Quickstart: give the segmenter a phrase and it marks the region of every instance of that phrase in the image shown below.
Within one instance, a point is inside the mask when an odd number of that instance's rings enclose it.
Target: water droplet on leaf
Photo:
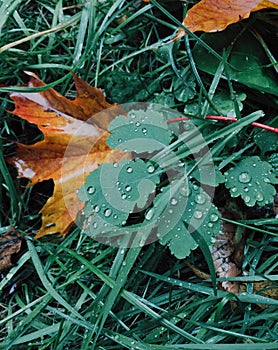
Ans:
[[[173,206],[174,204],[174,206],[178,204],[178,202],[176,198],[172,198],[171,201],[170,201]]]
[[[132,188],[130,185],[127,185],[125,188],[126,191],[129,192],[133,189]]]
[[[150,173],[150,174],[154,172],[155,170],[154,166],[153,165],[149,165],[147,169],[148,173]]]
[[[153,216],[154,212],[154,210],[153,209],[149,209],[146,213],[145,216],[146,220],[151,220]]]
[[[206,196],[203,194],[198,194],[195,198],[195,202],[198,204],[204,204],[206,201]]]
[[[258,201],[263,201],[264,197],[262,193],[258,192],[256,195],[257,202]]]
[[[248,203],[249,203],[251,199],[250,196],[245,196],[244,199],[245,202]]]
[[[147,129],[145,128],[143,128],[142,131],[143,134],[146,134],[147,133]]]
[[[198,219],[202,218],[203,215],[202,212],[197,210],[197,211],[194,212],[194,217]]]
[[[104,213],[105,217],[109,217],[112,213],[112,210],[110,208],[106,208],[108,209],[105,209]]]
[[[251,181],[251,177],[249,173],[245,172],[244,172],[240,174],[239,177],[239,181],[242,183],[247,183]]]
[[[100,209],[98,205],[95,205],[93,208],[93,209],[97,214],[100,210]]]
[[[88,194],[93,194],[96,190],[97,189],[93,186],[89,186],[87,189]]]
[[[134,170],[130,167],[128,167],[127,170],[128,173],[132,173],[133,171]]]
[[[191,191],[189,187],[187,186],[183,186],[179,188],[179,192],[182,196],[187,197],[190,195]]]
[[[219,218],[216,214],[211,214],[210,219],[212,222],[216,222]]]

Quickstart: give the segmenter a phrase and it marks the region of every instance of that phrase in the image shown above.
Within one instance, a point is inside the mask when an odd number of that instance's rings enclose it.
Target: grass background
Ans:
[[[231,308],[230,300],[235,300],[235,296],[220,291],[216,296],[210,282],[200,280],[185,265],[170,254],[167,248],[155,243],[143,248],[117,250],[94,241],[84,235],[76,228],[64,239],[54,237],[33,241],[32,236],[41,223],[38,212],[54,189],[51,181],[26,189],[27,180],[17,179],[15,170],[5,163],[4,157],[14,153],[14,141],[33,143],[42,138],[36,127],[6,112],[14,108],[5,88],[28,82],[24,70],[34,71],[47,83],[69,98],[76,96],[71,75],[71,69],[90,84],[103,88],[109,102],[155,101],[182,111],[192,89],[196,92],[195,101],[202,100],[205,91],[210,91],[213,77],[203,72],[189,89],[180,72],[191,70],[190,61],[184,42],[170,50],[167,43],[177,29],[187,6],[179,2],[166,2],[161,5],[165,10],[140,1],[39,1],[3,0],[0,6],[0,41],[1,127],[0,154],[2,183],[1,190],[0,234],[4,234],[12,224],[26,236],[26,242],[15,266],[2,276],[0,283],[0,349],[6,349],[170,349],[226,349],[229,343],[232,349],[277,349],[277,305],[270,301],[269,308],[261,309],[251,283],[247,285],[247,294],[238,300],[237,308]],[[252,231],[248,236],[243,265],[252,269],[252,275],[273,274],[277,265],[277,237]],[[262,94],[256,89],[240,85],[240,90],[247,94],[244,113],[263,108],[270,116],[277,114],[277,98],[272,94]],[[272,26],[276,13],[254,14],[250,20],[264,18],[266,31],[274,36],[278,28]],[[197,249],[188,260],[206,270],[202,253]],[[230,94],[228,83],[221,81],[217,88]],[[195,36],[189,36],[189,43],[192,48],[197,40]],[[261,259],[265,254],[267,258],[262,266]],[[188,97],[179,97],[186,90]],[[170,13],[177,19],[171,20]]]

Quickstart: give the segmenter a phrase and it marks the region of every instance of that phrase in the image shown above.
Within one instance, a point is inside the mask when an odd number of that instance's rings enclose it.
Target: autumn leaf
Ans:
[[[199,31],[209,32],[222,31],[229,25],[237,22],[250,16],[250,13],[267,8],[271,8],[278,9],[278,0],[269,1],[251,0],[239,0],[235,1],[229,0],[202,0],[191,8],[188,11],[183,21],[183,25],[192,32]],[[184,29],[180,28],[175,39],[176,40],[186,35]]]
[[[78,96],[73,100],[69,100],[51,88],[41,92],[14,92],[10,94],[15,103],[15,108],[11,113],[32,123],[37,125],[44,135],[44,140],[31,145],[26,145],[19,143],[15,156],[6,160],[15,166],[20,177],[30,178],[30,186],[45,180],[54,179],[54,192],[40,211],[42,215],[42,225],[35,238],[58,232],[62,235],[66,235],[76,219],[79,212],[82,208],[77,196],[77,191],[85,182],[86,176],[104,162],[115,162],[129,155],[118,149],[111,150],[106,143],[106,139],[109,134],[107,130],[111,120],[122,111],[118,104],[111,105],[107,102],[101,90],[91,86],[73,74],[75,84]],[[31,77],[28,87],[40,87],[46,85],[34,74],[27,72]]]

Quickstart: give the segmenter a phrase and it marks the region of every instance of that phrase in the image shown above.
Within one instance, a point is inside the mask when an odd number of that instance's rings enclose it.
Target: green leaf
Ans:
[[[216,207],[211,202],[209,195],[198,186],[189,182],[190,183],[180,182],[181,181],[172,184],[172,189],[168,191],[172,193],[169,204],[157,221],[157,234],[159,238],[159,242],[164,245],[169,243],[169,247],[173,255],[180,259],[187,257],[192,250],[196,249],[198,245],[191,235],[192,232],[197,231],[201,234],[205,242],[210,246],[212,246],[212,238],[220,232],[221,228],[219,219],[220,215]],[[158,202],[161,197],[157,196],[156,201]],[[156,203],[154,203],[154,208],[156,208]]]
[[[267,158],[268,163],[272,166],[273,170],[274,174],[275,172],[276,177],[278,177],[278,153],[275,153],[271,155]]]
[[[262,206],[273,202],[273,197],[276,192],[275,188],[272,184],[278,183],[278,180],[275,175],[271,166],[268,162],[262,160],[257,156],[253,156],[244,159],[235,166],[224,173],[226,180],[225,185],[230,191],[232,197],[236,197],[241,196],[247,206],[253,206],[257,204]]]
[[[278,150],[278,142],[277,133],[271,131],[265,130],[260,129],[254,136],[254,140],[260,149],[263,155],[267,152],[274,151]],[[278,118],[276,118],[273,122],[268,124],[272,126],[274,126],[272,127],[278,126]]]
[[[87,225],[85,232],[92,236],[105,235],[109,232],[115,232],[111,235],[117,235],[125,224],[130,214],[134,212],[136,207],[139,212],[148,204],[156,189],[156,185],[161,180],[155,169],[150,162],[145,163],[142,159],[131,160],[127,159],[123,159],[118,163],[103,164],[88,176],[85,183],[81,188],[78,194],[80,200],[86,202],[84,213],[85,217],[88,218]]]
[[[266,54],[263,48],[256,38],[248,31],[242,31],[242,25],[234,25],[221,32],[210,34],[205,34],[201,36],[202,40],[206,42],[212,49],[221,54],[225,48],[228,52],[231,47],[231,52],[228,58],[227,72],[230,78],[247,86],[256,89],[260,91],[278,95],[277,75],[275,73],[272,67],[265,67],[271,63]],[[219,60],[214,56],[209,54],[207,50],[202,45],[197,43],[192,51],[197,67],[202,70],[214,76],[219,65]]]
[[[170,144],[172,138],[172,134],[169,130],[163,114],[153,110],[149,109],[145,111],[139,110],[130,111],[127,116],[118,116],[110,123],[109,130],[111,134],[107,140],[107,144],[112,148],[119,148],[129,152],[143,153],[145,152],[150,153],[161,149]]]

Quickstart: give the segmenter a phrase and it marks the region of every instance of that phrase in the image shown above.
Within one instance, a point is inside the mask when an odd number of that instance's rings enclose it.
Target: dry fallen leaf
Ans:
[[[12,228],[9,231],[0,236],[0,271],[2,271],[9,268],[13,265],[12,260],[12,256],[20,251],[21,247],[22,240],[22,236],[16,231]]]
[[[42,216],[42,226],[37,234],[36,238],[59,232],[62,235],[66,235],[77,217],[78,213],[81,208],[76,192],[83,184],[87,175],[102,163],[107,162],[115,162],[129,155],[117,149],[111,150],[106,144],[106,139],[108,135],[107,129],[111,120],[120,113],[121,109],[117,104],[112,105],[107,102],[101,90],[91,86],[73,74],[75,84],[78,95],[74,100],[69,100],[53,89],[48,89],[44,91],[31,93],[21,92],[16,92],[9,94],[15,103],[15,108],[11,113],[37,125],[44,135],[44,140],[33,145],[26,145],[18,143],[18,148],[15,156],[7,160],[17,168],[20,177],[24,177],[31,180],[30,186],[47,179],[54,179],[54,193],[48,200],[40,212]],[[28,87],[38,87],[46,85],[35,75],[28,72],[31,77]]]
[[[211,32],[224,30],[229,25],[249,17],[251,12],[253,12],[267,8],[271,8],[278,9],[278,0],[267,1],[253,0],[239,0],[235,1],[229,0],[202,0],[191,8],[188,11],[183,21],[183,25],[192,32],[198,31]],[[175,39],[176,40],[186,35],[186,33],[181,27]]]

